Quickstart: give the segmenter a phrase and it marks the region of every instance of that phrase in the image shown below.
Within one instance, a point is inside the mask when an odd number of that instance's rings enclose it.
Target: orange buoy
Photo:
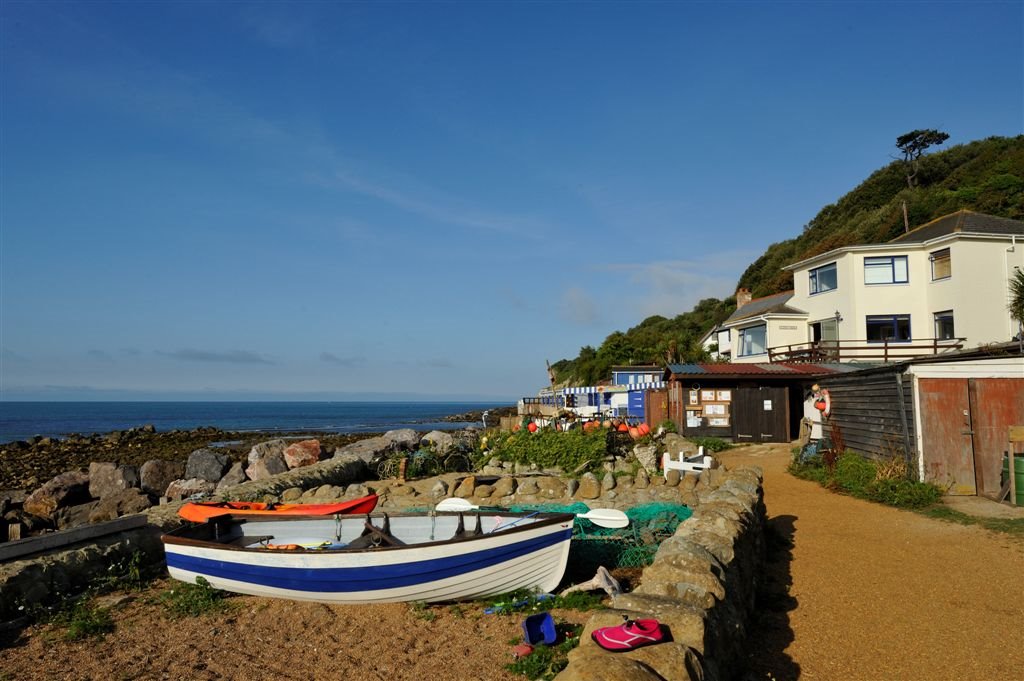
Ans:
[[[610,428],[612,424],[611,425],[611,421],[606,419],[607,420],[602,421],[602,427],[605,428]]]
[[[642,436],[646,435],[650,433],[650,428],[646,422],[641,422],[637,427],[640,435]]]
[[[628,432],[629,428],[626,424],[622,423],[620,423],[617,428],[618,432]]]
[[[538,427],[536,423],[534,422],[530,422],[527,427],[530,432],[532,433],[537,431]]]
[[[627,430],[632,439],[639,439],[640,435],[639,429],[636,427],[631,427]]]

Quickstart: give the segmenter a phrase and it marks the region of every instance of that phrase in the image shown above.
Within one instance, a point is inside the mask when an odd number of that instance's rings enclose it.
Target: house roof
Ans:
[[[1024,235],[1024,222],[1011,219],[992,216],[967,210],[961,210],[954,213],[938,218],[916,228],[890,241],[889,243],[920,243],[944,236],[956,233],[964,233],[1006,235]]]
[[[721,325],[726,326],[745,319],[752,318],[771,313],[790,314],[805,314],[805,312],[786,305],[793,297],[794,291],[785,292],[754,299],[736,310]]]
[[[639,372],[662,371],[663,367],[659,365],[620,365],[611,367],[611,372]]]
[[[781,378],[792,379],[804,377],[815,377],[855,371],[874,365],[846,363],[720,363],[716,364],[668,364],[667,374],[674,378],[693,377],[716,378],[722,379],[759,377],[764,378]]]

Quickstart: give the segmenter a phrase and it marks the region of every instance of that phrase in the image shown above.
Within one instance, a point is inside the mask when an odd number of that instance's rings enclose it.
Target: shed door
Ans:
[[[788,413],[788,389],[784,387],[772,387],[762,386],[757,388],[743,387],[736,389],[732,407],[736,442],[789,442]]]
[[[1008,430],[1011,425],[1024,425],[1024,380],[1017,378],[970,378],[968,382],[971,407],[971,419],[973,435],[973,450],[978,494],[994,497],[999,493],[1003,452],[1008,448]]]
[[[923,378],[919,380],[921,415],[922,448],[926,463],[925,478],[942,486],[950,485],[949,495],[975,495],[977,491],[972,435],[971,413],[967,378]]]
[[[646,414],[645,415],[648,425],[653,429],[669,418],[668,399],[668,395],[667,391],[652,391],[647,394]]]

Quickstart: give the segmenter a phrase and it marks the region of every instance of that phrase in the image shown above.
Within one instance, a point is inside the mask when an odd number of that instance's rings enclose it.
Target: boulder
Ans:
[[[536,478],[532,477],[528,477],[528,478],[517,480],[517,491],[519,495],[530,496],[538,494],[540,490]]]
[[[249,479],[254,480],[260,480],[269,478],[284,473],[288,471],[288,467],[282,452],[271,452],[250,463],[246,470]]]
[[[280,498],[283,503],[293,503],[299,500],[303,495],[303,490],[299,487],[291,487],[281,491]]]
[[[334,454],[333,458],[337,459],[344,456],[353,456],[367,463],[383,457],[391,450],[391,442],[382,436],[378,437],[369,438],[352,443],[343,447],[336,448]]]
[[[192,478],[190,479],[181,479],[172,481],[168,486],[164,494],[169,500],[181,500],[195,495],[204,494],[212,494],[216,488],[216,484],[210,481],[198,478]]]
[[[181,479],[185,472],[185,462],[155,459],[147,461],[140,467],[140,479],[142,490],[157,497],[164,496],[168,486],[174,480]]]
[[[95,499],[101,499],[121,492],[127,489],[140,488],[140,478],[138,469],[134,466],[123,465],[107,462],[92,462],[89,467],[89,495]]]
[[[352,483],[345,488],[344,495],[346,497],[356,498],[366,496],[370,494],[370,490],[365,484],[359,483]]]
[[[406,451],[413,451],[419,446],[420,438],[419,434],[413,429],[406,428],[388,431],[383,435],[383,439],[390,443],[393,448]]]
[[[184,475],[185,479],[197,478],[216,483],[221,480],[231,466],[230,457],[225,453],[206,448],[202,448],[194,451],[189,455]]]
[[[650,477],[646,469],[642,468],[637,471],[634,481],[634,486],[638,489],[645,489],[649,487],[651,483]]]
[[[593,473],[587,472],[582,475],[579,480],[579,486],[576,492],[577,497],[583,499],[596,499],[600,497],[602,490],[602,484]]]
[[[447,453],[453,446],[454,440],[451,434],[441,431],[434,430],[428,433],[421,438],[421,444],[432,448],[436,454],[441,455]]]
[[[283,455],[285,461],[289,469],[307,466],[317,463],[320,459],[321,451],[320,442],[315,439],[298,441],[290,445],[284,450]]]
[[[494,493],[494,486],[487,484],[477,486],[474,490],[474,496],[483,499],[490,498]]]
[[[152,500],[141,489],[131,488],[103,497],[90,513],[89,522],[96,523],[115,519],[121,516],[144,511],[153,505]]]
[[[245,472],[245,466],[243,462],[239,461],[234,463],[217,483],[217,491],[219,491],[243,483],[248,479]]]
[[[69,471],[58,475],[33,492],[25,499],[23,507],[26,512],[45,518],[53,518],[54,514],[58,509],[73,506],[89,500],[89,478],[87,473],[83,471]]]
[[[476,480],[475,476],[468,476],[461,481],[457,486],[453,486],[452,496],[462,498],[467,498],[472,496],[476,486]]]
[[[538,494],[547,498],[561,498],[565,496],[565,484],[558,478],[545,476],[537,479],[537,483],[539,490]]]
[[[250,466],[269,455],[276,454],[282,454],[287,447],[287,442],[282,439],[273,439],[275,440],[264,441],[253,446],[247,456],[247,461]]]
[[[62,507],[56,510],[53,514],[54,521],[58,530],[62,530],[69,529],[89,524],[92,511],[99,505],[100,501],[93,501],[83,504]]]
[[[5,513],[3,517],[5,524],[19,523],[22,527],[22,537],[40,533],[45,530],[54,528],[54,524],[52,520],[31,514],[19,509],[15,509]]]
[[[434,484],[431,487],[429,494],[434,501],[444,498],[447,493],[447,488],[443,481],[439,480],[435,480]]]
[[[633,449],[633,455],[648,473],[653,473],[657,472],[658,468],[659,459],[656,446],[652,445],[636,445]]]
[[[516,480],[511,477],[502,477],[498,479],[494,485],[492,497],[502,497],[509,496],[515,493],[516,489]]]
[[[601,484],[602,491],[606,492],[616,488],[616,478],[613,472],[607,472],[603,477]]]
[[[665,486],[674,487],[680,484],[681,478],[681,471],[677,469],[670,469],[664,473]]]

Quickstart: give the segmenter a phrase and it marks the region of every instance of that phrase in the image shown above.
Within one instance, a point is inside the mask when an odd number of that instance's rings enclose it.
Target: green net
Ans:
[[[616,529],[600,527],[585,519],[577,517],[570,552],[570,565],[575,573],[593,574],[600,565],[608,569],[644,567],[650,565],[661,542],[673,535],[679,524],[692,515],[692,509],[684,505],[664,502],[654,502],[633,507],[624,511],[631,522],[626,528]],[[581,501],[568,505],[549,504],[512,506],[510,510],[520,512],[526,511],[559,512],[582,514],[591,509]]]

